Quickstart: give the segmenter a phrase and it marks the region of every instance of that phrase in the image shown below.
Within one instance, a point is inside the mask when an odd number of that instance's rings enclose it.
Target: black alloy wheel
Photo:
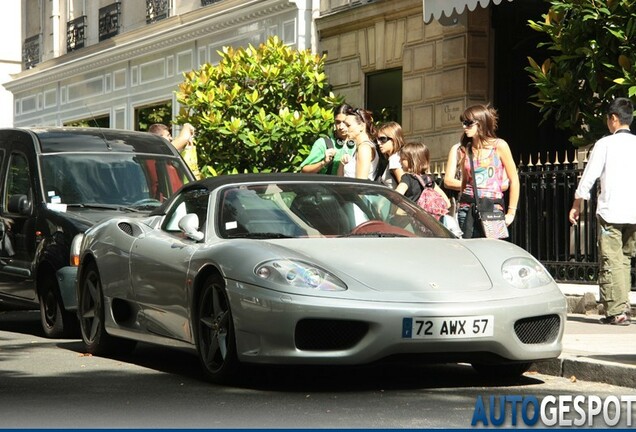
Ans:
[[[108,334],[105,329],[105,308],[101,280],[96,264],[92,261],[82,273],[82,277],[80,285],[78,304],[78,311],[80,327],[83,341],[87,352],[94,355],[126,354],[133,350],[136,344],[135,341],[113,337]]]
[[[232,381],[236,376],[239,364],[237,359],[234,329],[229,301],[225,292],[225,285],[220,275],[212,275],[207,278],[199,294],[197,306],[197,323],[196,327],[197,347],[200,360],[207,378],[216,383],[227,383]]]

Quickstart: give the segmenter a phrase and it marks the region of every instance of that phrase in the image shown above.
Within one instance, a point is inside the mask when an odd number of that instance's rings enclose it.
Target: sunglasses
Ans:
[[[477,123],[476,121],[472,120],[465,120],[461,122],[464,128],[465,127],[470,127]]]
[[[384,144],[388,141],[393,139],[392,138],[385,136],[378,136],[377,139],[380,143]]]

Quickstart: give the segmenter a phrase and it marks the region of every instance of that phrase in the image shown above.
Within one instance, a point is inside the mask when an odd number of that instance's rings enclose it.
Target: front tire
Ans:
[[[87,352],[94,355],[126,354],[132,351],[136,345],[135,341],[113,337],[108,334],[105,329],[105,304],[100,276],[96,264],[93,262],[88,264],[86,269],[83,271],[80,283],[78,306],[78,314],[80,327],[83,341]]]
[[[196,334],[198,355],[207,378],[211,381],[217,383],[227,383],[232,381],[237,375],[239,363],[237,358],[234,328],[229,301],[225,292],[225,285],[221,275],[212,275],[206,279],[198,297],[197,308]]]
[[[44,277],[40,285],[38,295],[40,308],[41,324],[45,336],[49,338],[59,338],[72,337],[77,330],[76,319],[73,315],[64,310],[62,299],[57,281],[53,275],[49,277]]]

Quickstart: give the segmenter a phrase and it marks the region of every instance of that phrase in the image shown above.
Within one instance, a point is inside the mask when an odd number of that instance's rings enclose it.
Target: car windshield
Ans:
[[[140,209],[155,207],[169,197],[189,179],[179,159],[162,156],[146,156],[118,153],[92,153],[90,154],[61,154],[43,155],[41,159],[43,188],[47,203],[64,204],[71,206],[91,206],[102,205],[123,206]]]
[[[443,225],[416,205],[391,189],[372,185],[345,183],[317,183],[299,182],[291,183],[262,184],[227,188],[221,192],[218,216],[218,231],[220,236],[226,238],[255,238],[356,237],[455,237]]]

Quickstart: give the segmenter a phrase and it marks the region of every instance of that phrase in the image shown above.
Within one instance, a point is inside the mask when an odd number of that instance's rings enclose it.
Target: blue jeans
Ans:
[[[463,238],[484,238],[485,236],[480,221],[474,216],[472,208],[464,206],[459,208],[457,213],[458,221],[459,225],[463,232]]]

